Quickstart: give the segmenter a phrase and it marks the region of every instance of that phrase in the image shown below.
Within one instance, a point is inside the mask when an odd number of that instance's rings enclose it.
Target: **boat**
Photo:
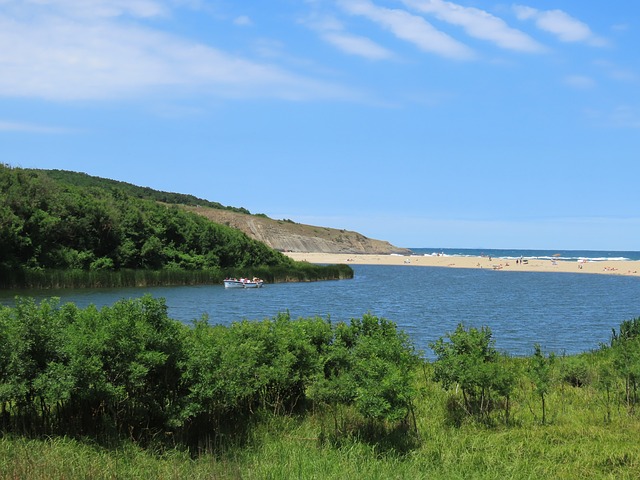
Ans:
[[[258,279],[254,279],[256,280],[247,280],[244,284],[244,288],[261,288],[263,285],[263,281]]]
[[[260,279],[255,277],[253,279],[243,278],[238,279],[234,278],[228,278],[224,280],[224,284],[225,288],[261,288],[264,282]]]
[[[225,278],[224,283],[225,288],[244,288],[244,283],[239,280],[235,279],[226,279]]]

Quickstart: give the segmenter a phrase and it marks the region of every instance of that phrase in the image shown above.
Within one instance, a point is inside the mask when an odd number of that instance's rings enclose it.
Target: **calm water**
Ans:
[[[597,348],[601,342],[608,342],[612,328],[617,328],[622,321],[640,316],[640,279],[620,276],[555,273],[499,272],[488,270],[354,265],[355,278],[351,280],[267,285],[261,289],[226,289],[222,286],[169,287],[137,289],[96,289],[49,291],[19,291],[20,295],[30,295],[40,299],[54,295],[83,307],[90,304],[99,306],[110,305],[121,298],[135,298],[147,293],[166,299],[170,317],[186,322],[208,315],[211,323],[227,324],[235,320],[268,318],[287,310],[295,317],[319,316],[337,321],[358,317],[367,312],[392,320],[411,335],[417,347],[424,350],[427,357],[432,357],[428,343],[453,330],[459,322],[478,327],[486,325],[492,329],[498,349],[517,355],[530,354],[534,343],[539,343],[546,349],[561,353],[576,353]],[[0,303],[11,305],[16,292],[0,291]]]

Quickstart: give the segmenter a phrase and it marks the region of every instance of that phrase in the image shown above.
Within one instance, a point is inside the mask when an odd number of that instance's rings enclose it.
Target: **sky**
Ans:
[[[588,0],[457,1],[427,0],[0,0],[0,162],[16,167],[72,170],[171,192],[187,193],[275,218],[354,231],[404,247],[640,250],[640,2]]]

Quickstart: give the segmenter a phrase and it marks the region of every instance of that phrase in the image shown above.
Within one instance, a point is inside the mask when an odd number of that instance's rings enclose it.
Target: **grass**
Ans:
[[[604,409],[598,402],[597,394],[590,389],[565,386],[555,389],[548,399],[549,423],[543,426],[536,412],[537,398],[523,390],[514,401],[511,424],[507,425],[498,421],[489,426],[468,420],[459,427],[450,426],[447,420],[447,394],[434,384],[427,383],[416,406],[418,438],[406,431],[404,439],[392,431],[373,440],[360,430],[351,412],[343,411],[343,436],[332,438],[333,420],[330,415],[319,412],[303,417],[267,417],[252,432],[248,443],[241,446],[229,446],[222,454],[202,454],[193,459],[186,451],[177,448],[158,452],[143,449],[127,441],[115,448],[104,448],[92,442],[63,438],[33,440],[17,437],[0,438],[0,478],[5,479],[143,479],[336,479],[355,478],[378,479],[537,479],[542,478],[565,479],[640,479],[640,420],[622,408],[615,408],[610,422],[605,422]]]

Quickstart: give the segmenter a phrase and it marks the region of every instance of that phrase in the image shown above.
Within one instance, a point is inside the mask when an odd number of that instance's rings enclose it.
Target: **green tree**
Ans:
[[[506,406],[515,381],[515,375],[504,367],[504,358],[495,348],[491,330],[487,327],[466,329],[463,324],[459,324],[454,332],[450,333],[429,344],[437,358],[434,364],[434,379],[442,383],[444,388],[448,389],[455,385],[459,385],[462,391],[465,409],[468,414],[488,417],[492,407],[492,392],[499,394],[507,400]],[[505,414],[508,420],[508,409]]]
[[[361,319],[352,319],[349,325],[342,322],[334,328],[334,339],[327,348],[322,359],[322,370],[310,387],[310,396],[316,401],[329,406],[333,415],[335,433],[339,432],[338,416],[341,407],[353,404],[364,418],[374,422],[388,422],[395,423],[406,420],[413,411],[413,403],[416,393],[413,387],[412,374],[420,359],[406,333],[398,330],[395,323],[366,313]]]
[[[353,350],[354,360],[354,378],[356,386],[355,405],[365,417],[380,421],[384,420],[396,422],[407,418],[412,410],[412,401],[416,393],[413,388],[412,375],[419,358],[409,338],[405,332],[398,330],[394,322],[365,313],[361,320],[352,320],[352,328],[357,331],[357,341]]]
[[[546,424],[546,397],[552,385],[553,380],[552,371],[552,366],[556,357],[552,354],[545,356],[539,344],[534,344],[534,353],[529,365],[529,374],[532,380],[535,390],[541,401],[542,419],[542,425]]]

